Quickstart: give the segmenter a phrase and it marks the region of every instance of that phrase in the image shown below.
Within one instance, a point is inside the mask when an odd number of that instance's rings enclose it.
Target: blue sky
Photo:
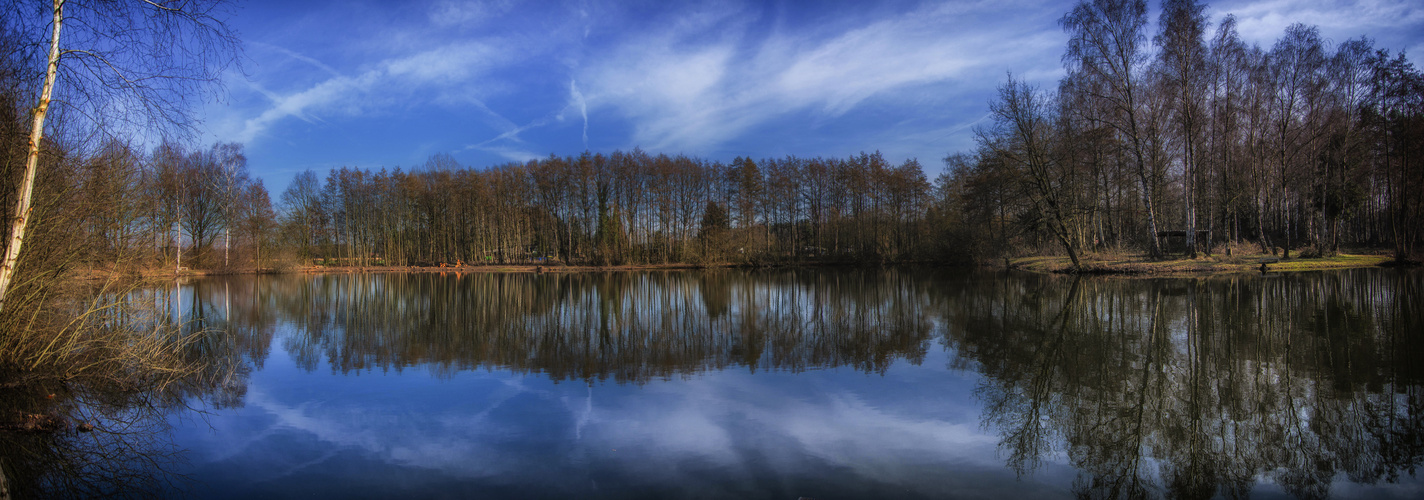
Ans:
[[[546,156],[633,149],[729,161],[734,157],[839,156],[880,149],[892,163],[918,157],[931,177],[940,172],[942,156],[973,147],[973,127],[987,117],[987,103],[1008,72],[1048,88],[1062,75],[1061,57],[1066,38],[1056,21],[1073,5],[1070,1],[998,0],[971,2],[859,1],[797,2],[537,1],[241,1],[230,22],[246,42],[245,72],[226,78],[226,98],[203,108],[202,140],[244,142],[251,169],[277,197],[297,172],[342,167],[415,167],[435,153],[451,153],[460,163],[479,167]],[[1212,22],[1234,12],[1244,39],[1268,48],[1292,21],[1317,25],[1332,44],[1365,34],[1393,52],[1406,49],[1414,60],[1424,49],[1424,9],[1409,0],[1240,0],[1208,4]]]

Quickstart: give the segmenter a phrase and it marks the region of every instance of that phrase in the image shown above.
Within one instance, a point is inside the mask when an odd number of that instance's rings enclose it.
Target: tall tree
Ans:
[[[993,129],[979,132],[979,143],[1001,159],[1014,171],[1033,203],[1036,212],[1068,255],[1075,270],[1081,269],[1076,239],[1072,233],[1076,213],[1068,197],[1070,193],[1062,186],[1075,175],[1064,170],[1065,163],[1057,158],[1057,142],[1051,97],[1046,96],[1027,84],[1010,77],[1007,83],[999,88],[999,98],[989,106],[995,120]]]
[[[259,178],[244,185],[236,205],[236,220],[234,225],[241,235],[247,238],[252,249],[252,265],[259,269],[263,268],[267,252],[271,245],[270,241],[276,224],[275,217],[268,192]]]
[[[52,0],[50,7],[41,11],[21,4],[5,8],[16,15],[5,17],[6,27],[32,40],[48,40],[43,58],[33,63],[44,68],[39,91],[33,108],[26,163],[0,269],[0,310],[13,280],[31,214],[34,187],[51,102],[62,102],[76,107],[73,119],[90,118],[94,127],[114,123],[170,126],[187,124],[187,105],[234,61],[238,39],[216,16],[222,14],[220,1],[183,0],[105,1]],[[53,101],[58,86],[61,100]]]
[[[1321,130],[1315,121],[1319,119],[1317,106],[1321,103],[1319,95],[1324,83],[1321,73],[1326,61],[1323,43],[1316,28],[1297,23],[1288,27],[1285,36],[1276,42],[1269,55],[1269,70],[1275,90],[1272,111],[1274,120],[1271,139],[1280,188],[1280,223],[1284,241],[1284,255],[1289,257],[1295,233],[1300,230],[1293,209],[1293,193],[1298,197],[1303,190],[1303,174],[1307,174],[1305,163],[1313,159],[1312,153]]]
[[[320,243],[324,228],[324,215],[320,199],[322,190],[321,183],[316,174],[309,169],[296,175],[282,195],[281,204],[285,217],[296,228],[294,238],[298,240],[302,258],[310,258],[314,256],[314,247]]]
[[[1212,40],[1209,56],[1210,71],[1208,137],[1210,160],[1205,162],[1214,166],[1216,213],[1223,227],[1222,237],[1233,242],[1239,241],[1240,218],[1248,197],[1248,179],[1243,164],[1243,155],[1241,150],[1242,116],[1250,74],[1248,51],[1237,32],[1235,17],[1228,15],[1219,24]]]
[[[221,167],[211,152],[196,151],[188,154],[180,166],[178,175],[179,225],[194,246],[194,258],[204,257],[204,251],[211,246],[219,231],[224,229],[229,221],[226,211],[223,188],[212,181],[222,177]]]
[[[1370,94],[1371,109],[1367,119],[1374,135],[1373,148],[1380,164],[1377,178],[1383,189],[1386,202],[1385,215],[1388,237],[1394,246],[1396,259],[1403,260],[1416,257],[1417,245],[1424,243],[1424,232],[1419,221],[1424,219],[1424,197],[1419,196],[1424,188],[1424,138],[1424,72],[1420,71],[1400,53],[1392,57],[1386,50],[1380,49],[1371,61],[1374,68]]]
[[[1142,202],[1147,218],[1146,231],[1152,254],[1158,258],[1163,254],[1157,234],[1156,207],[1153,197],[1154,178],[1148,156],[1149,142],[1142,109],[1143,69],[1148,60],[1145,48],[1146,6],[1145,0],[1082,0],[1059,21],[1070,37],[1064,61],[1070,71],[1081,73],[1095,84],[1087,86],[1110,110],[1106,123],[1124,139],[1135,166]]]
[[[1328,63],[1327,77],[1330,102],[1326,136],[1326,145],[1319,157],[1320,170],[1312,195],[1312,205],[1321,220],[1317,225],[1317,249],[1323,255],[1335,255],[1339,249],[1339,230],[1341,219],[1354,214],[1364,202],[1363,175],[1366,151],[1363,130],[1362,112],[1367,105],[1372,71],[1370,59],[1374,51],[1369,38],[1357,38],[1342,42]]]
[[[1166,89],[1171,94],[1170,107],[1181,150],[1186,245],[1189,255],[1194,257],[1197,249],[1196,234],[1197,219],[1196,204],[1197,177],[1201,160],[1201,130],[1204,122],[1203,97],[1205,91],[1207,72],[1207,49],[1204,41],[1206,26],[1205,6],[1193,0],[1164,0],[1159,22],[1159,32],[1153,40],[1160,48],[1159,56]]]
[[[218,168],[218,175],[209,181],[216,184],[216,193],[219,197],[220,209],[223,219],[224,246],[223,267],[230,266],[230,249],[232,242],[232,232],[239,220],[240,202],[247,185],[250,181],[247,171],[247,160],[241,143],[215,143],[209,153]]]

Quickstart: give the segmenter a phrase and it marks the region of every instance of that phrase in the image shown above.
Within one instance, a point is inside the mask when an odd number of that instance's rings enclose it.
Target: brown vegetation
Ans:
[[[706,263],[861,262],[900,261],[934,255],[939,240],[926,237],[937,217],[932,208],[931,187],[916,161],[890,166],[878,152],[844,159],[796,158],[754,160],[739,157],[729,165],[685,156],[650,155],[636,150],[543,159],[480,170],[461,166],[446,156],[437,156],[413,171],[336,169],[322,182],[313,171],[299,175],[281,197],[285,214],[281,240],[304,262],[338,262],[351,265],[404,265],[435,266],[446,263],[559,265],[698,264]]]
[[[1152,277],[1177,276],[1195,276],[1213,274],[1309,271],[1382,266],[1393,261],[1388,255],[1372,254],[1359,255],[1342,253],[1329,257],[1281,259],[1268,254],[1248,253],[1201,255],[1195,258],[1155,259],[1146,254],[1112,253],[1090,253],[1081,258],[1081,265],[1075,267],[1067,258],[1054,256],[1024,257],[1010,260],[1009,267],[1034,272],[1100,274]]]
[[[213,15],[213,2],[188,2],[180,6],[133,2],[110,5],[56,1],[42,9],[7,8],[0,17],[0,185],[0,205],[14,215],[0,252],[7,256],[0,283],[0,388],[34,384],[92,384],[159,388],[198,368],[180,354],[183,341],[164,335],[171,330],[156,317],[157,305],[134,301],[132,280],[115,280],[163,255],[161,242],[172,227],[182,227],[201,251],[219,229],[236,226],[238,192],[243,188],[241,147],[223,145],[206,152],[189,153],[166,141],[147,158],[108,127],[144,124],[159,133],[185,126],[185,103],[233,59],[233,36]],[[97,265],[116,271],[100,284],[71,280],[72,271]],[[192,45],[169,52],[176,40]],[[51,89],[56,108],[48,110]],[[142,52],[160,46],[166,50]]]
[[[991,263],[1051,251],[1069,258],[1104,252],[1144,253],[1154,260],[1203,254],[1213,259],[1249,248],[1278,257],[1335,255],[1342,247],[1391,248],[1396,259],[1418,259],[1424,203],[1424,167],[1415,160],[1424,141],[1424,77],[1405,59],[1357,38],[1330,49],[1311,27],[1295,25],[1269,50],[1243,44],[1229,15],[1213,29],[1200,3],[1173,0],[1165,3],[1157,34],[1148,41],[1145,2],[1137,0],[1083,1],[1064,16],[1068,74],[1051,93],[1011,77],[990,107],[995,122],[980,131],[977,151],[947,157],[948,172],[931,182],[915,159],[894,166],[876,152],[841,158],[736,158],[730,163],[632,150],[559,156],[483,168],[461,165],[445,154],[412,169],[334,169],[324,175],[303,171],[282,193],[277,211],[260,181],[248,177],[240,144],[219,144],[203,150],[168,141],[147,152],[117,140],[93,149],[67,148],[67,177],[52,189],[80,211],[62,227],[84,241],[76,258],[99,274],[159,276],[340,267],[538,266],[745,265],[918,262]]]
[[[1268,50],[1241,42],[1232,16],[1221,19],[1210,39],[1203,4],[1188,0],[1164,1],[1153,54],[1147,45],[1147,6],[1143,0],[1084,0],[1060,20],[1071,39],[1064,58],[1068,71],[1055,92],[1043,92],[1010,77],[993,105],[994,126],[981,131],[978,152],[948,158],[951,172],[941,185],[962,215],[957,237],[977,259],[1036,253],[1049,243],[1067,255],[1109,251],[1146,252],[1154,261],[1175,254],[1190,258],[1248,244],[1275,257],[1336,255],[1344,246],[1389,247],[1397,260],[1416,259],[1424,239],[1424,196],[1424,165],[1417,162],[1424,143],[1424,77],[1401,55],[1374,48],[1368,38],[1349,39],[1331,51],[1315,28],[1296,23]]]

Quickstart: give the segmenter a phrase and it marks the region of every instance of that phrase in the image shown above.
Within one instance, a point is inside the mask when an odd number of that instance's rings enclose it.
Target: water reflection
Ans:
[[[755,276],[722,271],[703,273],[625,273],[560,275],[480,274],[451,277],[429,274],[343,275],[277,278],[261,281],[259,293],[275,316],[296,325],[301,334],[289,337],[283,347],[296,354],[302,366],[313,371],[324,358],[337,372],[374,369],[395,370],[414,365],[431,365],[446,373],[480,367],[545,374],[556,380],[612,380],[637,383],[735,366],[788,371],[845,366],[878,373],[901,358],[918,364],[931,334],[931,319],[922,308],[930,284],[895,271],[844,273],[790,272]]]
[[[428,475],[454,476],[464,491],[509,496],[611,496],[672,494],[693,480],[712,497],[902,497],[1068,495],[1090,498],[1251,496],[1274,488],[1304,499],[1346,494],[1341,486],[1404,482],[1402,497],[1420,492],[1414,473],[1424,455],[1424,364],[1424,273],[1387,270],[1188,280],[1120,280],[951,271],[803,270],[564,274],[371,274],[214,278],[152,293],[207,369],[147,407],[171,413],[174,401],[200,401],[217,416],[255,405],[262,415],[220,422],[201,433],[223,454],[192,474],[238,496],[248,484],[280,481],[282,494],[314,490],[298,482],[318,463],[360,464],[375,484],[352,482],[347,493],[368,495],[392,484],[442,484]],[[286,372],[327,376],[295,396],[277,390],[309,383]],[[242,453],[257,456],[231,477],[219,475]],[[269,471],[251,463],[292,462]],[[368,455],[384,456],[379,466],[362,463]],[[253,382],[265,369],[267,385]]]
[[[944,298],[945,337],[962,359],[986,376],[977,392],[984,406],[984,421],[999,431],[1009,467],[1030,472],[1050,452],[1063,452],[1081,473],[1073,488],[1079,497],[1243,497],[1263,476],[1301,499],[1327,497],[1334,481],[1373,483],[1413,475],[1424,454],[1423,370],[1417,356],[1424,351],[1424,306],[1418,275],[1366,269],[1358,272],[1229,279],[1115,281],[1006,277],[962,283]]]
[[[5,390],[0,396],[0,412],[55,419],[38,429],[12,429],[0,432],[0,460],[9,490],[17,498],[56,498],[139,497],[156,494],[170,487],[175,477],[168,472],[179,459],[179,450],[167,441],[163,417],[153,415],[157,403],[143,398],[124,402],[133,403],[133,407],[117,410],[85,397],[66,398],[58,404],[42,396],[37,399]],[[81,433],[75,427],[99,420],[99,429]]]
[[[423,364],[444,375],[478,367],[543,374],[554,380],[612,380],[636,383],[734,367],[795,372],[831,366],[881,373],[900,359],[918,365],[935,337],[954,353],[951,367],[983,375],[977,394],[985,427],[998,433],[1005,465],[1021,474],[1035,471],[1046,457],[1063,456],[1080,472],[1072,490],[1084,497],[1244,497],[1264,477],[1300,498],[1326,497],[1337,480],[1369,484],[1412,476],[1424,453],[1421,389],[1424,369],[1416,357],[1424,348],[1424,298],[1420,294],[1420,273],[1383,270],[1195,280],[1110,280],[1016,275],[869,271],[829,272],[798,270],[779,272],[635,273],[555,275],[344,275],[264,279],[242,296],[263,297],[236,322],[248,331],[270,331],[273,318],[298,326],[283,346],[309,371],[325,360],[333,371],[392,370]],[[258,363],[267,337],[250,335],[249,357]]]
[[[187,413],[194,402],[220,408],[241,403],[250,366],[233,355],[234,338],[228,321],[213,326],[203,319],[211,306],[190,299],[183,308],[183,292],[175,285],[118,293],[102,287],[83,306],[89,311],[84,318],[97,326],[89,342],[111,341],[125,337],[103,335],[108,331],[138,332],[161,341],[122,351],[132,358],[100,358],[106,365],[100,370],[80,370],[81,375],[50,374],[27,383],[0,384],[0,487],[0,491],[21,498],[150,498],[180,487],[186,478],[174,471],[183,465],[182,448],[170,439],[170,416]]]

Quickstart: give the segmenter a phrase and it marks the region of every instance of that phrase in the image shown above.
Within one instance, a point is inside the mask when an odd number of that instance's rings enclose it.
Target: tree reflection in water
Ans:
[[[182,461],[182,451],[169,439],[170,416],[189,412],[195,402],[218,409],[241,404],[252,359],[238,350],[264,343],[260,335],[254,337],[243,322],[213,317],[218,305],[206,300],[196,300],[202,286],[182,290],[176,286],[153,288],[120,296],[103,295],[95,299],[90,318],[103,328],[148,332],[164,340],[179,354],[178,364],[164,365],[178,374],[147,372],[155,367],[134,359],[125,373],[91,374],[76,378],[61,377],[45,378],[39,383],[0,387],[0,410],[5,416],[38,417],[48,424],[39,428],[14,427],[0,430],[0,465],[8,492],[16,498],[93,498],[97,497],[148,498],[162,494],[186,479],[172,472]],[[270,328],[264,342],[270,345]]]
[[[1246,497],[1263,478],[1300,497],[1324,497],[1336,482],[1376,483],[1413,475],[1424,454],[1424,365],[1417,360],[1424,347],[1424,273],[1397,270],[1166,280],[1126,280],[951,271],[798,269],[794,270],[559,274],[350,274],[209,279],[146,296],[169,314],[154,329],[189,338],[186,354],[205,363],[205,370],[158,393],[80,386],[52,405],[93,414],[70,419],[109,422],[106,433],[43,436],[0,433],[0,459],[22,489],[53,487],[90,473],[107,479],[65,489],[79,496],[150,487],[177,451],[161,437],[167,416],[199,401],[214,409],[243,406],[248,374],[262,366],[277,341],[305,371],[400,371],[416,366],[444,377],[472,369],[505,370],[563,380],[640,384],[725,369],[792,372],[837,367],[881,374],[899,360],[920,365],[936,342],[950,354],[950,369],[979,374],[978,398],[985,430],[998,433],[1006,466],[1027,475],[1049,462],[1066,461],[1079,471],[1073,488],[1080,497]],[[932,398],[935,387],[914,388]]]
[[[1050,453],[1061,452],[1081,473],[1074,487],[1080,497],[1245,497],[1259,477],[1267,477],[1298,498],[1328,497],[1332,482],[1342,477],[1358,484],[1397,480],[1403,472],[1412,476],[1424,455],[1421,389],[1424,373],[1417,356],[1424,351],[1424,300],[1420,293],[1420,273],[1362,269],[1354,272],[1190,280],[1111,280],[1016,276],[959,283],[943,300],[946,340],[958,353],[962,366],[971,366],[986,376],[978,392],[984,406],[984,423],[998,430],[1009,467],[1029,473]]]
[[[900,272],[829,273],[796,271],[771,274],[752,274],[717,271],[701,273],[620,273],[545,275],[519,274],[479,274],[451,277],[429,274],[365,274],[275,278],[263,281],[264,292],[277,316],[296,325],[300,334],[289,337],[285,345],[307,370],[315,370],[324,358],[338,372],[373,369],[394,370],[428,364],[444,374],[479,367],[546,374],[556,380],[604,380],[637,383],[735,366],[788,371],[844,366],[872,372],[882,371],[898,359],[920,362],[932,332],[930,317],[921,309],[929,284]]]
[[[1075,490],[1085,497],[1245,496],[1262,475],[1299,497],[1324,497],[1337,477],[1368,484],[1412,474],[1424,453],[1421,392],[1424,321],[1421,273],[1379,270],[1258,277],[1156,280],[1081,279],[1012,274],[794,270],[750,273],[722,271],[544,275],[480,274],[451,277],[427,274],[345,275],[264,279],[264,305],[299,327],[286,346],[312,371],[324,359],[337,371],[433,366],[442,374],[479,367],[542,373],[556,380],[613,380],[634,383],[732,367],[793,371],[842,366],[878,373],[900,359],[919,364],[935,335],[955,353],[954,367],[983,374],[979,395],[986,427],[999,431],[1007,465],[1023,474],[1035,470],[1044,458],[1061,452],[1081,472]]]

